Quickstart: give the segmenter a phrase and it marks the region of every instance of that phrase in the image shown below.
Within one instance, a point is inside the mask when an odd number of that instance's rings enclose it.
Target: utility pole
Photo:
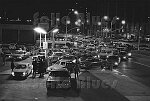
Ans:
[[[140,28],[138,38],[138,50],[140,50],[140,36],[141,32],[140,34],[141,30],[141,26]]]

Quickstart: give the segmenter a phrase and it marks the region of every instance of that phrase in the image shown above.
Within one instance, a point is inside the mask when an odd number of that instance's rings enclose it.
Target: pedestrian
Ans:
[[[78,78],[78,74],[80,71],[79,66],[80,68],[79,63],[79,61],[77,57],[76,60],[76,61],[74,69],[75,75],[75,79]]]
[[[32,62],[33,68],[33,72],[32,77],[35,78],[36,76],[37,66],[37,62],[35,58]]]
[[[11,62],[11,66],[12,72],[15,67],[14,60],[12,57]]]
[[[40,74],[39,78],[44,77],[44,71],[45,63],[43,59],[41,58],[40,57],[39,66],[39,72]]]
[[[2,54],[3,65],[5,65],[5,61],[6,55],[3,51]]]

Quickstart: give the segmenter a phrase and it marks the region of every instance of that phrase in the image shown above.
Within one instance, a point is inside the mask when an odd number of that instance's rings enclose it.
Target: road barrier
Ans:
[[[138,50],[134,50],[133,52],[132,50],[132,53],[141,54],[141,55],[150,56],[150,51],[143,50],[139,50],[138,52]]]

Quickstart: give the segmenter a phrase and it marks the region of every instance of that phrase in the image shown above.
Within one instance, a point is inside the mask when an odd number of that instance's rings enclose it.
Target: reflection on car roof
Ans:
[[[19,62],[15,62],[16,65],[26,65],[30,63]]]

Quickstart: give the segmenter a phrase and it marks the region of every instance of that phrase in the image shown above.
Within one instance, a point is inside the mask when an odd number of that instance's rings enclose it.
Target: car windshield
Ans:
[[[104,50],[102,50],[101,53],[108,53]]]
[[[120,55],[126,55],[126,52],[120,52]]]
[[[63,59],[71,60],[75,59],[74,56],[63,56]]]
[[[109,61],[110,60],[118,60],[118,56],[109,56],[107,60]]]
[[[16,69],[26,69],[26,65],[18,65],[17,64]]]
[[[50,76],[59,77],[70,77],[69,73],[66,71],[52,71],[50,74]]]
[[[61,65],[65,66],[66,63],[65,62],[61,62]]]
[[[60,61],[57,61],[55,64],[59,65],[60,63]]]
[[[14,54],[24,54],[24,52],[22,51],[15,51]]]

